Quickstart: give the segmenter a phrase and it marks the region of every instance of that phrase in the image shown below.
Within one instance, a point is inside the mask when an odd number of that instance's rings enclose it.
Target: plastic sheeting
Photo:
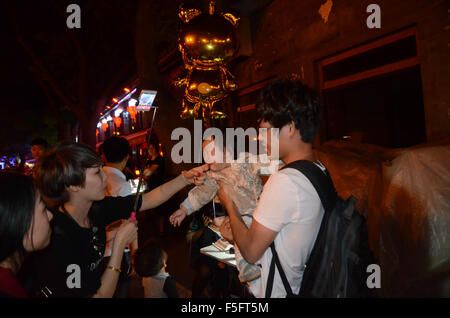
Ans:
[[[357,199],[356,209],[362,214],[367,217],[368,211],[369,185],[382,173],[382,165],[391,161],[397,154],[398,150],[391,150],[373,145],[347,142],[343,141],[330,141],[314,151],[318,158],[327,168],[331,175],[338,194],[345,199],[352,195]]]
[[[376,258],[381,267],[382,288],[379,292],[380,296],[391,297],[450,296],[450,143],[422,145],[404,149],[388,149],[370,145],[335,141],[330,141],[316,150],[317,156],[327,167],[332,177],[339,195],[346,198],[351,194],[357,198],[357,209],[367,217],[370,244]]]

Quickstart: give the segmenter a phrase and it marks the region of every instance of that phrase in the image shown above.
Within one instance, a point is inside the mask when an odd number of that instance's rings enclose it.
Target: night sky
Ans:
[[[136,16],[139,6],[139,0],[19,0],[4,2],[4,17],[1,21],[2,38],[1,63],[1,86],[4,92],[0,104],[2,112],[0,119],[0,155],[25,154],[29,151],[29,142],[36,137],[43,137],[53,144],[61,139],[61,124],[65,119],[71,125],[71,118],[84,118],[93,115],[95,106],[102,98],[109,98],[119,90],[124,83],[137,76],[137,70],[135,50]],[[44,64],[65,96],[73,102],[70,107],[47,81],[45,74],[32,59],[29,51],[33,52]],[[81,9],[81,29],[69,29],[66,24],[67,17],[71,14],[66,12],[67,6],[72,3],[78,4]],[[239,7],[238,11],[245,12],[267,1],[259,0],[226,1],[227,6],[233,5]],[[168,11],[171,18],[178,21],[174,4],[170,2],[153,0],[154,8]],[[80,80],[80,57],[79,51],[86,61],[86,72],[84,80]],[[185,0],[184,4],[198,5],[209,1]],[[88,108],[84,114],[73,114],[82,104]],[[86,93],[77,95],[80,89],[80,82],[84,85]],[[19,41],[19,35],[28,48],[28,52]]]
[[[2,69],[1,86],[5,93],[0,103],[2,111],[0,118],[0,155],[10,155],[14,153],[25,154],[29,149],[28,142],[37,137],[43,137],[53,144],[58,140],[57,126],[62,117],[67,119],[67,114],[62,111],[66,104],[49,84],[44,73],[39,68],[29,53],[18,40],[20,36],[28,47],[44,64],[65,96],[77,102],[79,98],[76,94],[79,88],[79,82],[83,82],[86,91],[84,104],[91,110],[96,101],[100,98],[122,63],[131,63],[131,67],[119,81],[125,81],[136,73],[134,57],[134,37],[137,0],[124,1],[88,0],[75,2],[81,7],[81,29],[69,29],[66,24],[66,19],[71,14],[66,12],[66,7],[74,1],[51,0],[23,1],[5,3],[6,18],[2,19],[3,41],[1,56]],[[80,80],[80,59],[76,49],[78,45],[86,61],[86,80]]]
[[[2,88],[4,93],[0,103],[2,113],[0,117],[0,154],[10,154],[11,152],[26,151],[26,144],[30,141],[32,130],[27,119],[28,116],[35,118],[40,116],[45,108],[47,98],[39,83],[30,71],[31,62],[25,51],[20,46],[8,15],[5,19],[1,19],[1,29],[4,30],[2,38],[1,63],[2,75],[0,79]],[[27,24],[26,21],[33,22],[26,18],[22,20],[23,24],[27,29],[31,27],[33,23]],[[29,12],[25,9],[23,12],[24,16]]]

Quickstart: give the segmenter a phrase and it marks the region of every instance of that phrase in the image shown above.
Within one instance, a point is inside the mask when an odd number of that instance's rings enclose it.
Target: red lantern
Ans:
[[[136,116],[137,112],[136,110],[136,106],[128,106],[127,109],[128,113],[129,111],[130,117],[134,120],[136,120]]]
[[[109,126],[107,122],[105,123],[102,122],[102,125],[101,123],[103,131],[106,132]]]
[[[113,120],[117,128],[121,128],[120,127],[122,123],[122,118],[120,117],[115,117]]]

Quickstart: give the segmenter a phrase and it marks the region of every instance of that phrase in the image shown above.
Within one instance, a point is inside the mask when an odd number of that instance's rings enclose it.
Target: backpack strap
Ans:
[[[270,264],[269,275],[267,280],[266,287],[265,298],[270,298],[271,296],[273,285],[275,269],[275,254],[273,254],[272,259]],[[275,243],[271,242],[273,243],[269,246],[272,248],[272,245]]]
[[[278,269],[282,282],[287,293],[287,297],[292,297],[293,295],[292,290],[283,269],[282,268],[278,255],[275,248],[274,241],[270,246],[273,256],[271,262],[268,279],[267,281],[265,298],[270,298],[271,296],[275,271],[275,264]]]
[[[333,182],[327,170],[323,171],[315,164],[313,162],[305,160],[298,160],[300,161],[295,161],[283,167],[282,169],[288,168],[292,168],[297,170],[304,174],[312,184],[318,194],[325,211],[325,213],[330,213],[335,206],[337,195]],[[270,298],[273,286],[275,268],[275,264],[278,270],[288,297],[292,297],[293,295],[292,290],[279,260],[278,255],[276,251],[274,242],[270,245],[273,256],[271,262],[266,288],[265,298]]]

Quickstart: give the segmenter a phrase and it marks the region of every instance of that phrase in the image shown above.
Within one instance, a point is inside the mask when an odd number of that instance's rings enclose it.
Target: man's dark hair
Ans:
[[[37,139],[33,139],[31,143],[31,146],[41,146],[45,148],[48,148],[48,143],[45,139],[41,138],[35,138]]]
[[[149,145],[152,145],[157,151],[159,148],[159,139],[156,133],[153,131],[151,136]],[[148,134],[150,133],[147,133],[146,138],[147,141],[148,139]]]
[[[113,136],[105,140],[103,144],[103,151],[107,162],[114,163],[118,163],[125,159],[129,154],[130,150],[130,146],[128,140],[122,137]]]
[[[321,104],[317,95],[310,89],[298,80],[292,80],[283,78],[273,82],[266,87],[261,93],[257,105],[258,118],[269,123],[275,128],[280,128],[294,121],[295,126],[300,132],[302,141],[308,143],[312,143],[319,127],[321,110]]]
[[[86,169],[91,168],[100,167],[102,163],[98,154],[90,147],[80,143],[65,142],[58,145],[44,156],[38,164],[35,176],[39,187],[42,193],[50,199],[59,203],[65,202],[68,198],[68,194],[67,187],[72,186],[84,186],[86,178]]]
[[[32,177],[10,172],[0,172],[0,262],[3,262],[17,252],[20,259],[23,259],[26,253],[23,244],[24,238],[28,232],[33,221],[37,190],[34,181]]]
[[[149,240],[139,247],[134,256],[134,262],[135,270],[138,275],[142,277],[150,277],[158,274],[163,267],[166,254],[162,248],[160,244],[153,240]]]

